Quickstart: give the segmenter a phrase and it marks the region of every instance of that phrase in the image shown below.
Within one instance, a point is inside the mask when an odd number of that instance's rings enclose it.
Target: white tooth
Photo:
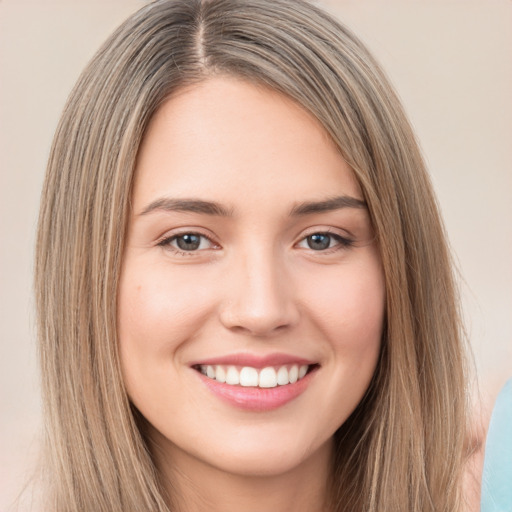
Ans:
[[[243,367],[240,373],[240,385],[245,387],[254,386],[258,386],[258,373],[256,369],[251,367]]]
[[[308,370],[308,365],[301,365],[299,369],[298,378],[301,379],[305,376]]]
[[[216,380],[222,383],[226,382],[226,372],[223,366],[218,365],[217,367],[216,365],[215,378]]]
[[[206,365],[200,365],[200,371],[203,375],[207,375],[207,372]]]
[[[266,367],[260,371],[259,378],[259,387],[266,388],[272,388],[277,386],[277,375],[275,369],[272,367]]]
[[[239,373],[235,367],[233,366],[229,366],[227,370],[226,377],[226,383],[232,385],[236,385],[240,383],[240,377]]]
[[[210,365],[209,364],[206,368],[206,375],[210,378],[214,379],[215,377],[215,369]]]
[[[290,383],[294,383],[298,380],[298,376],[299,372],[298,365],[293,365],[290,367],[289,374],[289,381]]]
[[[289,377],[288,370],[285,365],[278,369],[277,376],[277,384],[280,385],[284,385],[289,384]]]

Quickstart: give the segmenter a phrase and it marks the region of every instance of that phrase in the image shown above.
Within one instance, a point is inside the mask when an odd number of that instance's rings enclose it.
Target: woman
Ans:
[[[466,408],[463,344],[449,256],[434,196],[413,134],[395,94],[372,57],[350,32],[317,8],[303,1],[181,1],[151,3],[124,23],[102,47],[83,74],[69,100],[55,138],[43,194],[37,250],[36,281],[47,426],[46,462],[51,510],[229,510],[233,509],[449,511],[461,509],[460,481],[465,458]]]

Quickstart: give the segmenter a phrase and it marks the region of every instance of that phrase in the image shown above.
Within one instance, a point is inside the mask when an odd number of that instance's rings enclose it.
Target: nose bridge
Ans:
[[[283,259],[271,244],[249,244],[246,249],[235,257],[236,261],[232,262],[229,272],[226,277],[226,300],[221,316],[222,321],[227,328],[241,330],[254,335],[267,335],[279,329],[293,324],[297,321],[298,316],[290,283]]]

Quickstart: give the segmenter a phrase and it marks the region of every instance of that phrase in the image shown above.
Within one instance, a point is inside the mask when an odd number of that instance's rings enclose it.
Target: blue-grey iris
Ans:
[[[176,242],[178,247],[182,250],[189,251],[195,250],[199,248],[201,240],[201,236],[194,234],[185,234],[176,238]]]
[[[331,236],[327,234],[317,233],[307,237],[307,243],[310,248],[314,250],[323,250],[329,248],[331,240]]]

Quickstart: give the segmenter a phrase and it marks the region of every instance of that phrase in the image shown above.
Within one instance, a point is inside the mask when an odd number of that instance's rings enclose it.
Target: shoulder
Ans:
[[[481,512],[498,512],[512,510],[512,379],[509,379],[499,394],[493,409],[485,447],[485,455],[482,482]]]

